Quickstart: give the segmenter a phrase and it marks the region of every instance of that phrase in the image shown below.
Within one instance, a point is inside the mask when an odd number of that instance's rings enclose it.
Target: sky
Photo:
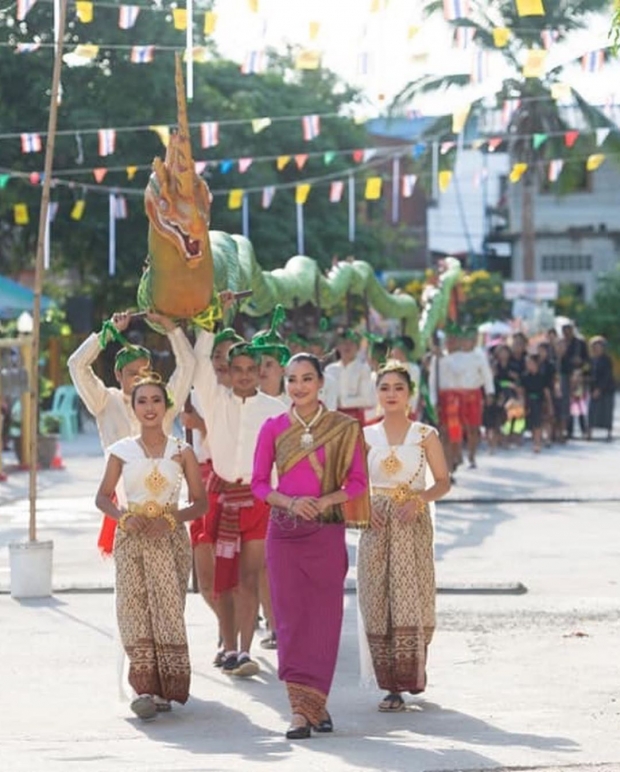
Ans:
[[[215,38],[221,53],[236,60],[243,60],[246,52],[272,46],[281,49],[288,44],[322,50],[322,64],[342,75],[343,79],[363,89],[371,112],[382,112],[393,98],[407,82],[429,72],[435,75],[471,71],[472,50],[457,51],[452,44],[452,31],[439,15],[429,20],[423,15],[423,0],[353,0],[258,0],[259,13],[250,13],[248,0],[216,0],[214,9],[218,16]],[[574,33],[569,43],[555,46],[549,54],[549,67],[572,60],[589,51],[608,45],[609,19],[593,16],[586,31]],[[620,69],[617,65],[598,75],[584,74],[578,64],[570,68],[567,80],[596,104],[604,104],[614,92]],[[481,95],[494,91],[508,71],[502,68],[502,57],[498,52],[491,64],[489,76],[481,87],[467,89],[455,97],[454,109]],[[445,113],[445,107],[435,98],[427,98],[412,106],[424,114]],[[316,40],[309,39],[311,22],[319,23]],[[376,3],[380,10],[374,13],[370,9]],[[410,34],[412,27],[419,30],[415,35]]]

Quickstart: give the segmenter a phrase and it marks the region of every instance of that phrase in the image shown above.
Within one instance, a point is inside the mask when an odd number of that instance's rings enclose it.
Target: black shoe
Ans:
[[[314,731],[321,733],[330,733],[334,731],[333,722],[331,716],[327,711],[327,717],[323,719],[317,724],[313,726]]]
[[[213,661],[213,665],[217,668],[222,668],[226,659],[224,650],[219,649]]]
[[[238,661],[237,654],[235,653],[227,656],[224,660],[222,666],[222,672],[231,675],[236,670],[238,665]]]
[[[294,740],[307,739],[311,737],[311,726],[308,721],[305,725],[294,727],[290,727],[286,732],[286,739]]]

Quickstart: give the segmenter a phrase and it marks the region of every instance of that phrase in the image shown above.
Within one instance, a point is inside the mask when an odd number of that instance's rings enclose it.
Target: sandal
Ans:
[[[404,701],[399,693],[390,693],[379,703],[378,708],[379,712],[400,712],[406,709]]]

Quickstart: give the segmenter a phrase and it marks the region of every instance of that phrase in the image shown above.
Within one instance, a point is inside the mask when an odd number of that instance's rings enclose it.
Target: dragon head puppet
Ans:
[[[164,161],[155,157],[152,173],[145,191],[145,208],[149,223],[148,245],[149,249],[147,267],[138,292],[138,301],[141,308],[149,308],[177,319],[193,318],[203,313],[211,303],[213,288],[213,261],[209,237],[211,194],[205,181],[196,172],[192,155],[190,134],[180,58],[177,55],[175,76],[178,119],[178,129],[171,134]]]

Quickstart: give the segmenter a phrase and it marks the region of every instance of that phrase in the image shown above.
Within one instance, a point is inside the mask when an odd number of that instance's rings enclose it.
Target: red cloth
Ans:
[[[462,443],[463,439],[463,427],[461,421],[461,391],[457,390],[450,390],[446,389],[439,392],[439,415],[440,423],[446,432],[449,442],[454,443]]]
[[[482,424],[483,410],[483,399],[481,389],[464,389],[459,392],[460,406],[460,420],[464,427],[480,427]]]
[[[113,553],[113,549],[117,523],[116,519],[104,514],[97,543],[97,544],[103,556],[111,556]],[[117,498],[115,493],[112,498],[112,500],[115,505],[117,504]]]
[[[201,517],[194,519],[190,524],[190,534],[192,546],[202,543],[215,544],[215,514],[218,494],[210,491],[210,486],[213,475],[213,466],[210,459],[200,464],[201,476],[207,494],[208,506],[206,513]]]

